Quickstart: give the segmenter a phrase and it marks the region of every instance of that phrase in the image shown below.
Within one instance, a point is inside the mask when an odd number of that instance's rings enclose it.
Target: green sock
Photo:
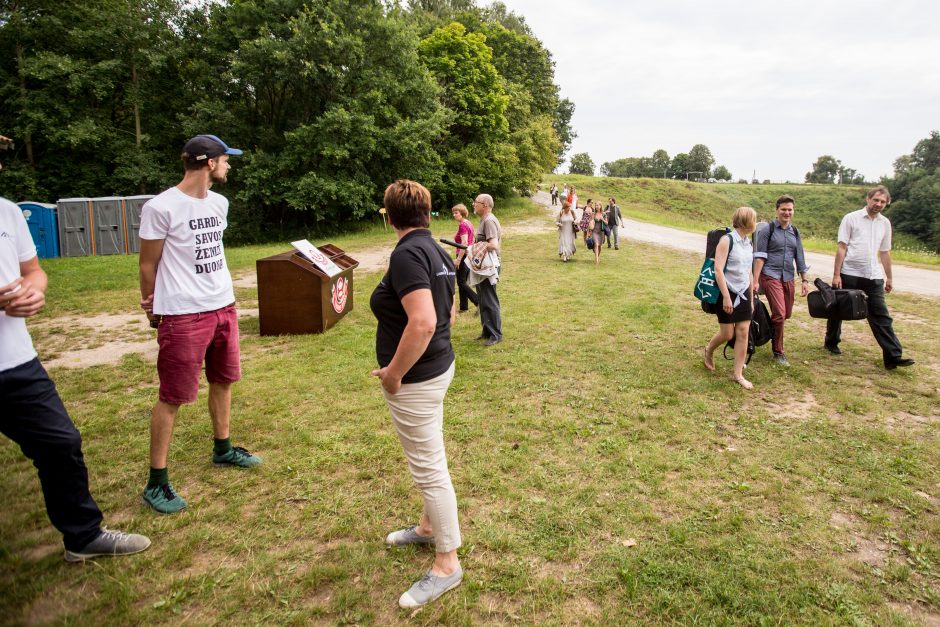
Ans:
[[[226,438],[222,439],[214,438],[214,454],[220,456],[225,454],[231,450],[232,448],[230,441],[230,438]]]
[[[151,468],[149,478],[146,488],[150,488],[166,484],[168,483],[168,469],[165,467],[161,469]]]

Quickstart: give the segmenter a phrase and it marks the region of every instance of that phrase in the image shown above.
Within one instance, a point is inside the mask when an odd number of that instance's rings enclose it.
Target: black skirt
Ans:
[[[720,324],[729,324],[738,322],[751,320],[753,310],[751,301],[741,297],[740,301],[730,314],[726,313],[722,306],[722,299],[719,295],[717,317]],[[734,291],[728,290],[733,304],[737,300],[737,295]]]

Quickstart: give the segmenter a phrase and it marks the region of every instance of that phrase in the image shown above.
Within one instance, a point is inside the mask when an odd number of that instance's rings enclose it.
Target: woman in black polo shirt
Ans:
[[[400,239],[391,255],[387,272],[371,296],[370,306],[377,319],[376,351],[379,368],[371,373],[381,380],[384,395],[413,478],[423,493],[424,509],[419,524],[390,533],[385,540],[388,545],[435,544],[436,556],[432,568],[398,599],[401,607],[420,607],[460,584],[463,572],[457,557],[457,549],[461,544],[456,498],[449,474],[443,440],[443,400],[454,374],[454,355],[450,340],[450,329],[454,316],[455,268],[448,255],[434,240],[429,229],[431,198],[427,189],[415,181],[397,180],[385,190],[384,203],[389,220]]]

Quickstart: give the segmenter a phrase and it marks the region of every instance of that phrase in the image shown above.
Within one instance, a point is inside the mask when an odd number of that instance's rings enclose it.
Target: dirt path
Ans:
[[[705,235],[693,233],[625,218],[619,232],[619,237],[700,253],[705,250]],[[895,290],[925,296],[940,297],[940,271],[909,267],[894,263],[893,268],[893,281]],[[834,260],[834,256],[818,253],[806,252],[806,260],[810,268],[810,276],[818,276],[828,281],[831,277]],[[550,211],[551,196],[546,192],[540,191],[533,196],[533,200]]]

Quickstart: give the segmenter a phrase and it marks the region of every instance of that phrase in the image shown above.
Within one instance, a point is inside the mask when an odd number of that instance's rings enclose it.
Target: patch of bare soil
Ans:
[[[549,224],[544,219],[532,219],[521,222],[515,223],[503,229],[504,234],[508,236],[519,235],[529,235],[543,233],[547,231],[555,231],[557,229],[554,223]]]
[[[855,559],[870,566],[879,568],[885,565],[891,547],[885,542],[877,538],[872,538],[858,530],[862,521],[855,515],[835,510],[830,517],[830,526],[846,533],[850,541],[850,547],[849,555]]]
[[[892,311],[892,316],[896,321],[900,321],[905,323],[922,325],[930,323],[929,321],[919,316],[904,313],[895,311]]]
[[[897,412],[893,414],[885,417],[885,428],[892,431],[915,427],[923,427],[940,423],[940,415],[921,416],[907,412]]]
[[[23,557],[26,561],[37,562],[42,560],[51,555],[56,554],[62,555],[63,547],[60,541],[55,543],[43,544],[32,547],[23,553]]]
[[[67,617],[80,615],[89,601],[99,594],[94,585],[87,581],[83,583],[57,587],[47,591],[32,602],[24,611],[21,619],[23,625],[45,625],[64,622]],[[75,565],[75,569],[83,566]]]
[[[55,357],[42,360],[46,368],[86,368],[92,366],[117,364],[126,354],[137,353],[149,362],[156,362],[158,348],[155,333],[143,313],[127,314],[102,314],[94,316],[63,316],[42,321],[32,327],[34,342],[40,355],[52,353]],[[258,308],[247,308],[238,310],[239,317],[258,317]]]
[[[888,604],[893,610],[906,617],[916,624],[923,625],[927,627],[940,627],[940,614],[933,612],[921,607],[915,603],[895,603]]]
[[[387,247],[377,248],[362,251],[348,252],[351,257],[359,262],[358,271],[363,272],[370,272],[383,271],[387,268],[390,255],[393,249],[392,245]]]
[[[804,421],[810,418],[814,409],[818,405],[814,394],[810,391],[806,390],[801,398],[796,397],[784,399],[780,399],[771,395],[764,398],[762,403],[766,408],[769,415],[775,417],[789,421]]]

